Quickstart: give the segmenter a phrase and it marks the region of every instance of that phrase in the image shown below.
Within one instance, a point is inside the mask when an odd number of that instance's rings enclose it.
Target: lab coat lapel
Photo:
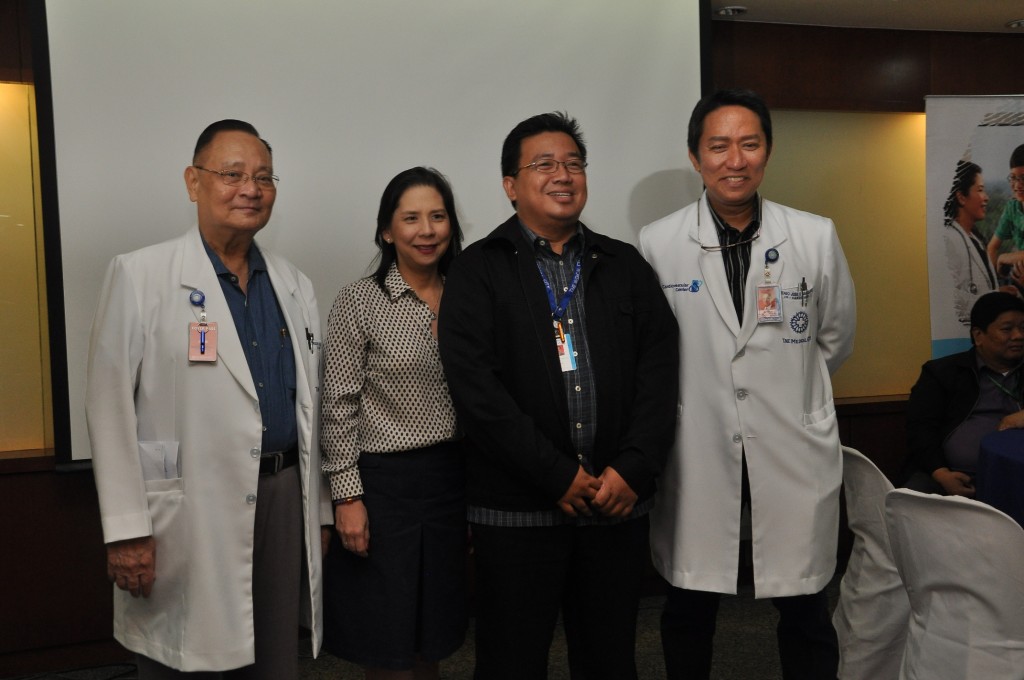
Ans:
[[[734,335],[739,335],[741,328],[735,310],[723,262],[723,254],[719,251],[706,251],[700,248],[698,260],[705,285],[722,320]],[[698,204],[698,223],[691,227],[690,236],[700,247],[702,235],[707,244],[717,244],[718,242],[713,219],[705,197]]]
[[[287,268],[277,266],[277,258],[264,251],[263,253],[272,285],[285,318],[296,363],[296,394],[297,406],[304,409],[312,409],[312,391],[309,385],[309,363],[314,351],[309,345],[310,321],[307,308],[301,298],[298,282],[292,272]]]
[[[186,235],[182,263],[181,286],[188,291],[201,290],[204,294],[208,322],[217,322],[218,338],[217,360],[221,362],[253,399],[258,398],[246,358],[228,305],[213,267],[203,245],[197,226]],[[200,307],[192,305],[192,309],[197,322],[200,317]],[[188,304],[188,292],[182,296],[184,302]]]

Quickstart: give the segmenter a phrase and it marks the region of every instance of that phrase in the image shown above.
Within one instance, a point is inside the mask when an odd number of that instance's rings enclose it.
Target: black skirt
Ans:
[[[363,666],[409,671],[417,658],[435,662],[452,655],[463,643],[468,623],[466,585],[467,537],[464,460],[460,444],[448,442],[406,452],[360,455],[359,464],[369,525],[368,557],[363,558],[344,549],[336,532],[332,532],[331,544],[324,563],[324,647],[334,655]]]

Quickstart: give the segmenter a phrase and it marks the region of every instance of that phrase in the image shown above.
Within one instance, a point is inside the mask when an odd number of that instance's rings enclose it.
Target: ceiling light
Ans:
[[[747,13],[747,8],[743,6],[727,6],[721,8],[716,11],[717,16],[732,17],[740,16]]]
[[[1024,19],[1019,19],[1017,20],[1010,21],[1005,24],[1006,28],[1017,29],[1024,28]]]

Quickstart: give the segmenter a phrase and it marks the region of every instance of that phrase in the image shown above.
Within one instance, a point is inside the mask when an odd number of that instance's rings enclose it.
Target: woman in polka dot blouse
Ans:
[[[375,239],[380,252],[375,273],[342,289],[332,305],[325,342],[321,437],[323,468],[329,479],[335,506],[335,531],[324,567],[325,647],[334,654],[363,666],[367,680],[438,678],[438,662],[461,647],[467,626],[465,583],[466,536],[463,455],[456,438],[456,418],[438,353],[436,321],[448,265],[461,249],[462,236],[449,183],[435,170],[418,166],[393,177],[381,197]]]

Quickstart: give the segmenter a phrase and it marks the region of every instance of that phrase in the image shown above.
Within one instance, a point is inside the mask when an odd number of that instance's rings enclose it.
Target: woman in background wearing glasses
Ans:
[[[456,438],[456,418],[438,353],[436,322],[446,270],[461,248],[462,236],[450,187],[440,172],[419,166],[398,174],[387,186],[380,201],[375,238],[379,253],[376,272],[340,290],[330,313],[325,343],[321,443],[323,468],[329,479],[335,510],[336,531],[325,561],[325,647],[337,656],[363,666],[367,680],[438,679],[438,662],[461,647],[467,626],[465,587],[466,532],[463,458]]]

